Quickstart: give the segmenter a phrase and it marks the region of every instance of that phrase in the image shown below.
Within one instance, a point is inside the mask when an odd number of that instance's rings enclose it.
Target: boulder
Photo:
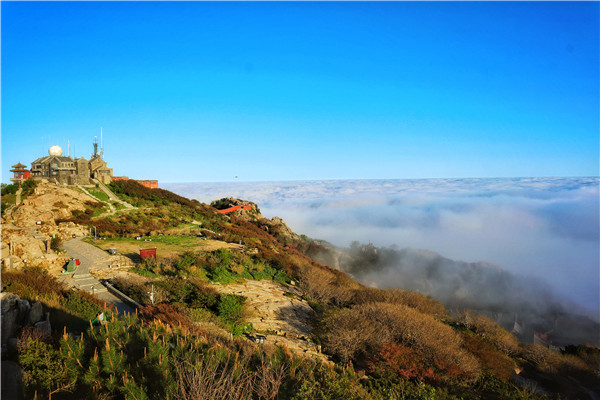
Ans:
[[[18,302],[19,312],[22,317],[23,317],[29,314],[30,311],[32,307],[28,300],[22,299]]]
[[[13,337],[7,340],[7,348],[9,352],[13,352],[17,351],[18,347],[19,340],[17,338]]]
[[[35,323],[34,327],[39,330],[42,334],[47,335],[51,335],[51,326],[49,318],[49,314],[50,313],[46,312],[46,320]]]
[[[6,346],[8,339],[15,336],[17,332],[21,318],[19,305],[20,299],[18,295],[11,293],[3,292],[0,293],[1,315],[1,344],[3,349]]]
[[[28,325],[33,325],[42,320],[43,316],[43,307],[41,303],[37,302],[33,304],[29,313],[28,320]]]
[[[1,362],[1,377],[2,381],[1,390],[1,399],[21,400],[24,398],[23,394],[22,375],[22,371],[20,367],[16,362],[6,360]]]

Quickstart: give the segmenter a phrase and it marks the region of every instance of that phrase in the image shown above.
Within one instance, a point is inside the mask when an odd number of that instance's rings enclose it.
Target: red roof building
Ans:
[[[15,182],[19,182],[19,183],[29,178],[31,175],[30,171],[26,168],[26,166],[20,163],[17,164],[12,166],[12,169],[9,171],[14,173],[14,177],[10,179],[11,181]]]

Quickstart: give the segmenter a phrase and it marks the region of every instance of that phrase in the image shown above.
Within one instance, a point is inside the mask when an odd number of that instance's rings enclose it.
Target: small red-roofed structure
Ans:
[[[238,205],[222,210],[217,210],[218,213],[226,214],[231,212],[236,211],[241,209],[246,210],[251,210],[251,206],[243,205],[244,206]]]
[[[14,173],[14,177],[10,179],[11,181],[15,182],[19,182],[19,183],[29,178],[31,175],[30,171],[26,168],[26,166],[20,163],[17,164],[12,166],[12,169],[9,171]]]

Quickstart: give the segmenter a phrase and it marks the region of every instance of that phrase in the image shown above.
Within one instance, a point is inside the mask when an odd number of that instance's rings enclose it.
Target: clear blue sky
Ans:
[[[94,137],[103,127],[105,158],[116,174],[165,182],[242,180],[247,181],[313,179],[550,176],[597,176],[599,152],[599,2],[482,2],[327,2],[210,3],[206,2],[2,2],[1,7],[2,182],[8,182],[10,165],[20,162],[28,165],[54,143],[66,148],[70,139],[74,155],[89,158]]]

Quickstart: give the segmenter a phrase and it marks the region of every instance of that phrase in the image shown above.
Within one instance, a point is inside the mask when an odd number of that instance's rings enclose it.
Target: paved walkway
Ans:
[[[67,252],[70,257],[80,260],[80,264],[74,273],[65,274],[60,277],[63,282],[88,292],[103,300],[116,306],[119,314],[135,312],[134,308],[125,303],[106,289],[99,280],[89,274],[90,267],[104,264],[108,265],[111,256],[103,250],[82,241],[83,238],[77,238],[63,243],[63,247]]]
[[[20,186],[16,193],[16,200],[15,205],[19,205],[21,202],[21,195],[23,190]]]

